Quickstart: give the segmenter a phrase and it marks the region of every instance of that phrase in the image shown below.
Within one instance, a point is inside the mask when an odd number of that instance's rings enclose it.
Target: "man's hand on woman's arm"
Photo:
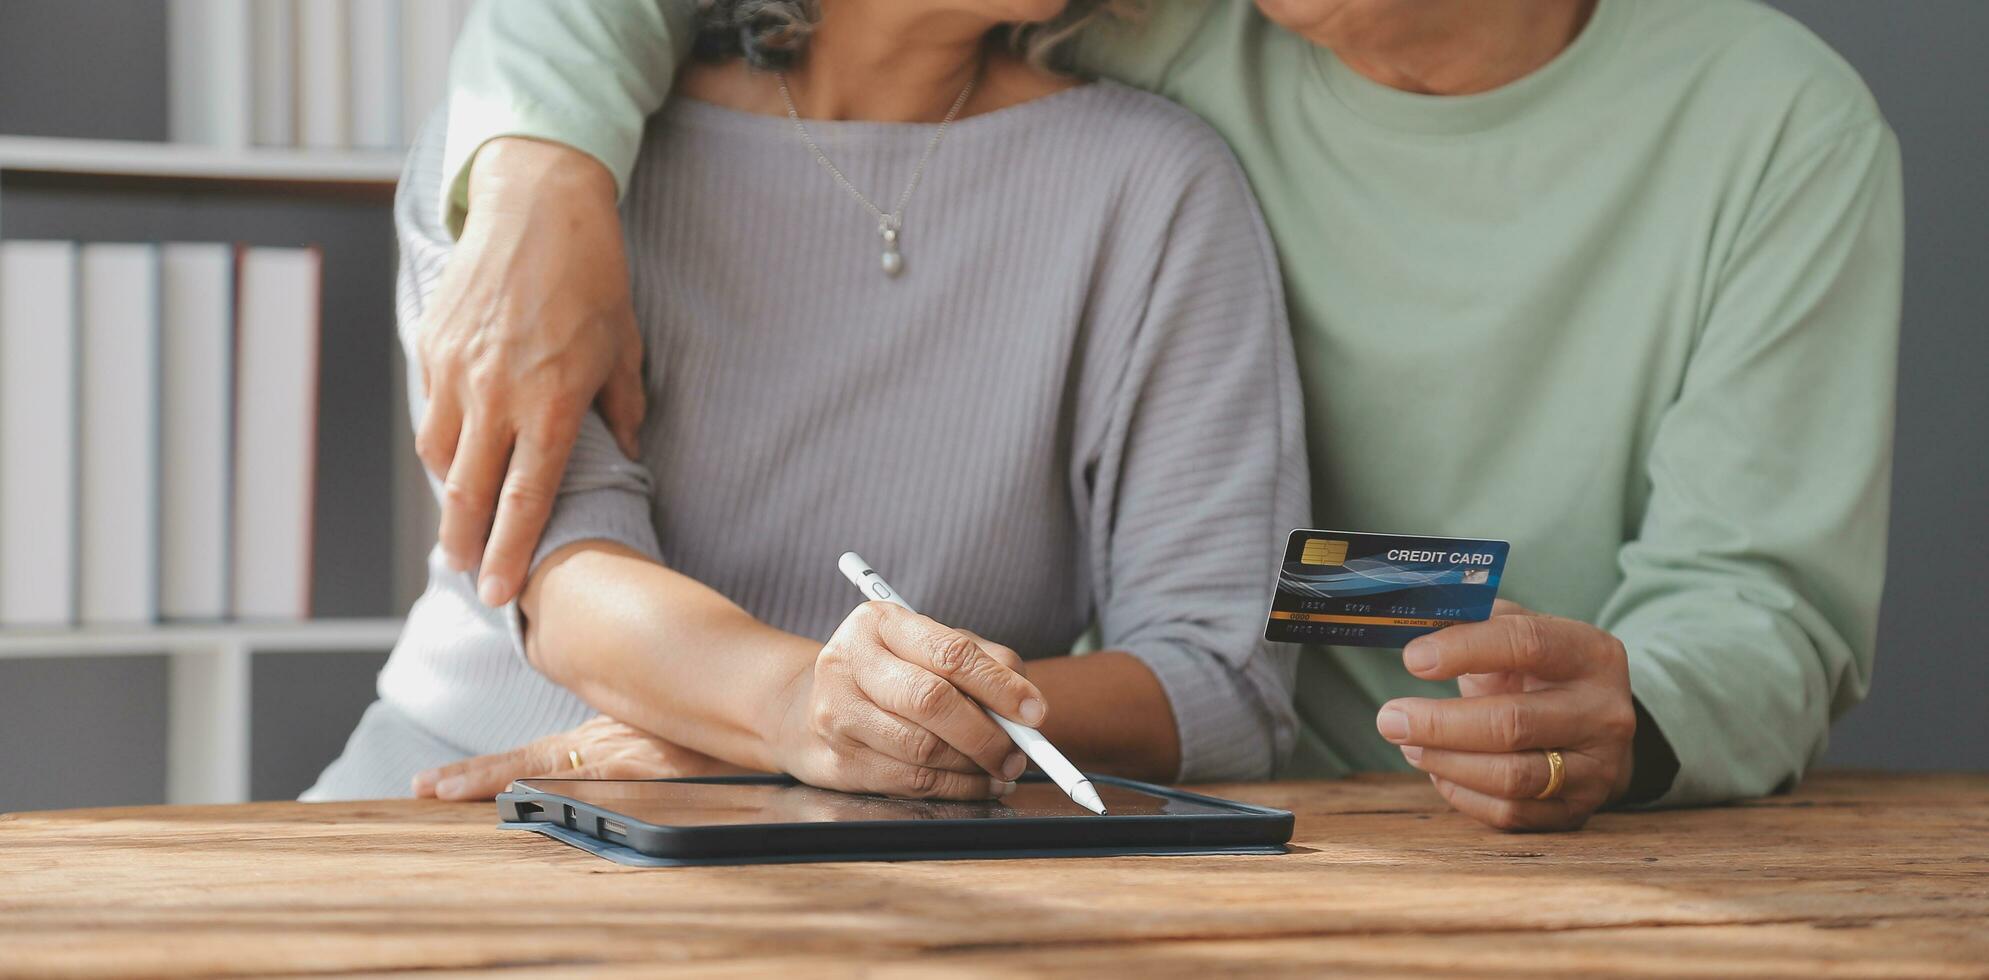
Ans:
[[[644,409],[639,340],[629,302],[616,198],[637,154],[644,122],[667,98],[677,67],[688,55],[696,4],[690,0],[575,0],[561,3],[476,4],[451,55],[448,126],[435,230],[462,228],[444,279],[432,297],[418,350],[431,401],[419,438],[423,461],[446,485],[441,544],[457,569],[481,566],[479,595],[494,606],[517,596],[583,411],[594,403],[630,456]]]
[[[633,457],[645,403],[641,374],[642,346],[632,311],[613,176],[592,157],[564,146],[521,139],[498,139],[479,152],[472,176],[470,214],[422,322],[418,351],[428,406],[416,439],[422,462],[445,484],[439,539],[453,566],[464,571],[480,566],[479,595],[490,606],[515,598],[548,517],[583,417],[591,404],[599,408],[625,453]]]

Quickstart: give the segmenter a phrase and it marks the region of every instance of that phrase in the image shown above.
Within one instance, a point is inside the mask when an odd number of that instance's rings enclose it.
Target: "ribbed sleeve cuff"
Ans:
[[[1240,675],[1228,670],[1210,654],[1165,644],[1136,646],[1127,650],[1156,676],[1172,707],[1181,753],[1181,767],[1175,778],[1181,782],[1265,780],[1272,775],[1276,750],[1269,722],[1257,708],[1254,691]]]
[[[660,549],[649,511],[648,496],[636,491],[611,486],[563,494],[534,554],[528,573],[528,579],[550,555],[573,543],[592,540],[611,541],[661,562]],[[515,655],[529,663],[526,651],[523,618],[515,600],[504,611]]]
[[[533,557],[530,571],[535,573],[544,559],[567,545],[586,540],[605,540],[621,545],[660,562],[660,549],[650,514],[648,497],[642,493],[620,488],[601,488],[561,495],[555,517],[548,524]]]

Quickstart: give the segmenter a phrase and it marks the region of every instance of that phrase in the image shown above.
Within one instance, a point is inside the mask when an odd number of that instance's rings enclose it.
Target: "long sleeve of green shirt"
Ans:
[[[535,138],[577,147],[602,162],[623,188],[635,162],[645,120],[662,106],[671,88],[677,66],[689,55],[695,4],[689,0],[594,0],[546,3],[540,0],[490,0],[473,6],[450,62],[450,86],[444,172],[453,176],[443,201],[445,226],[458,235],[468,203],[469,168],[477,150],[490,140],[510,136]]]
[[[1899,148],[1868,92],[1849,67],[1798,24],[1750,0],[1602,0],[1575,44],[1531,76],[1480,96],[1430,97],[1384,88],[1262,17],[1249,3],[1170,0],[1141,27],[1099,27],[1079,42],[1081,67],[1165,94],[1202,114],[1228,139],[1254,184],[1280,252],[1307,403],[1316,524],[1347,529],[1505,538],[1514,543],[1501,594],[1544,612],[1586,620],[1614,633],[1630,653],[1633,693],[1679,770],[1649,794],[1666,805],[1766,794],[1792,782],[1823,753],[1831,720],[1862,698],[1871,678],[1884,562],[1902,249]],[[480,6],[454,56],[450,155],[458,191],[474,148],[499,135],[524,135],[575,145],[624,177],[646,115],[660,106],[689,45],[692,4],[678,0],[495,0]],[[1289,775],[1404,766],[1373,730],[1373,707],[1390,697],[1447,691],[1408,676],[1388,651],[1315,648],[1302,657],[1297,703],[1304,729]]]

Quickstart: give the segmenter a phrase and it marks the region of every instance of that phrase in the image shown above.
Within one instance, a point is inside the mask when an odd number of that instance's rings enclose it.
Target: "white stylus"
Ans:
[[[1090,781],[1048,740],[1037,730],[1013,721],[983,707],[989,717],[999,725],[1022,751],[1074,801],[1097,814],[1106,814],[1106,808]],[[869,598],[894,604],[912,612],[917,611],[856,552],[847,552],[839,559],[839,569],[846,578]]]

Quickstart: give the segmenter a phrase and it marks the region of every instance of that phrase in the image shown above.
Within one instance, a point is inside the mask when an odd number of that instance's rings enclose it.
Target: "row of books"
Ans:
[[[165,620],[288,620],[308,617],[309,609],[322,258],[316,249],[243,247],[204,243],[143,244],[0,240],[0,629],[139,624]]]
[[[446,93],[449,51],[474,0],[169,0],[169,128],[173,141],[225,146],[391,149],[410,145],[422,124]]]

